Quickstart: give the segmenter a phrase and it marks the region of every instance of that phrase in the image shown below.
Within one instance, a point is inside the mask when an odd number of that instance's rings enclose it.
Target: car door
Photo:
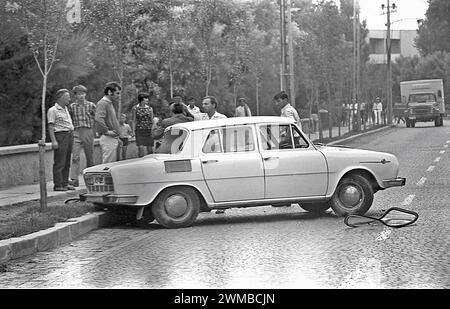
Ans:
[[[265,178],[265,199],[277,198],[308,197],[325,196],[328,182],[328,175],[326,159],[323,154],[315,149],[303,136],[295,125],[291,124],[266,124],[258,126],[258,134],[260,142],[260,149],[263,159]]]
[[[257,149],[255,127],[251,125],[229,126],[221,128],[214,128],[209,130],[204,141],[200,157],[204,178],[215,202],[239,201],[259,199],[264,199],[264,173],[262,159]]]

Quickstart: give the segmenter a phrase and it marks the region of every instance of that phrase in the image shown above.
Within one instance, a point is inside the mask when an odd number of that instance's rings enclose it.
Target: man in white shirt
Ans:
[[[248,117],[252,116],[251,111],[246,102],[246,99],[244,98],[240,98],[238,101],[238,105],[235,110],[235,117]]]
[[[373,105],[373,111],[375,118],[374,124],[380,124],[381,122],[381,117],[382,107],[383,109],[382,103],[379,97],[377,97]]]
[[[220,119],[227,118],[226,116],[216,111],[218,104],[218,100],[213,96],[207,96],[203,98],[202,105],[203,109],[206,113],[200,113],[194,114],[194,120],[207,120]]]
[[[291,106],[288,100],[288,95],[283,91],[274,96],[274,101],[277,107],[281,108],[281,117],[287,117],[291,118],[295,120],[299,128],[302,129],[301,121],[297,111],[293,106]]]
[[[53,173],[54,191],[61,191],[74,190],[73,186],[69,184],[69,176],[73,139],[74,126],[69,111],[67,107],[70,102],[70,94],[68,89],[61,89],[56,92],[56,104],[50,108],[47,113],[47,118],[49,134],[54,152]]]

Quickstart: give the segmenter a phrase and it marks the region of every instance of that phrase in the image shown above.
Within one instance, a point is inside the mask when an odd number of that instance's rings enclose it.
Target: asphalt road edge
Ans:
[[[19,237],[15,237],[8,239],[0,240],[0,263],[3,263],[42,251],[48,251],[56,248],[61,245],[65,244],[93,230],[103,227],[112,226],[114,219],[109,212],[97,212],[90,213],[78,218],[69,219],[68,221],[55,224],[55,226],[47,229]],[[394,125],[389,125],[373,130],[371,130],[327,143],[327,145],[333,145],[368,134],[374,133],[396,126]]]

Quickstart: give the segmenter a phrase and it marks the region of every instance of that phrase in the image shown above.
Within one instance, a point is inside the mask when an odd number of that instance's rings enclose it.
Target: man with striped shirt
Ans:
[[[75,102],[70,105],[69,110],[74,127],[74,138],[72,150],[72,155],[71,178],[70,183],[75,187],[79,186],[78,178],[80,173],[80,157],[82,147],[86,158],[86,168],[94,165],[93,153],[94,147],[94,132],[95,110],[95,104],[86,100],[87,87],[80,85],[74,87],[72,91],[74,95]]]

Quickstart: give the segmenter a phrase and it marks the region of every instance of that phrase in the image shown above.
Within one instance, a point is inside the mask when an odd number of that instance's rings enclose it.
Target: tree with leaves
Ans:
[[[58,48],[61,40],[68,28],[66,16],[67,10],[65,2],[54,0],[17,0],[13,2],[6,1],[5,10],[10,13],[24,27],[28,44],[42,77],[42,90],[41,113],[42,137],[39,143],[40,189],[41,197],[40,201],[41,209],[44,210],[47,206],[47,195],[44,157],[45,153],[46,127],[46,101],[47,83],[49,74],[57,60],[56,57]]]
[[[417,37],[415,40],[416,46],[419,50],[421,54],[425,56],[437,51],[444,52],[450,52],[450,1],[446,0],[429,0],[429,6],[427,10],[425,20],[420,24]]]

